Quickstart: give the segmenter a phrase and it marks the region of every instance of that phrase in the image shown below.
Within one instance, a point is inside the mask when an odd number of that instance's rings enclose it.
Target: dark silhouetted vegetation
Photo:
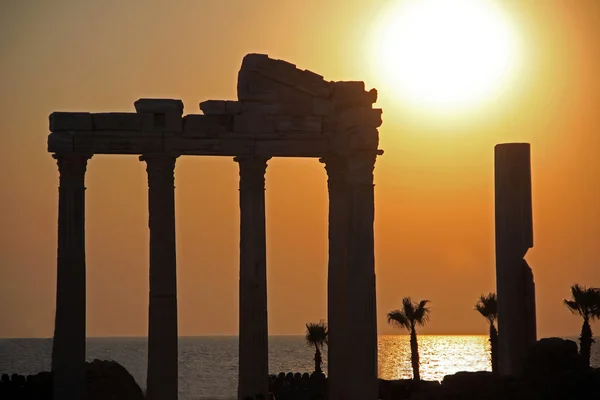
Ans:
[[[416,327],[418,325],[423,326],[429,321],[430,309],[427,305],[430,300],[423,300],[418,303],[413,303],[410,297],[405,297],[402,301],[402,309],[393,310],[387,314],[387,322],[400,328],[406,328],[410,333],[411,361],[413,372],[413,380],[420,381],[420,363]]]
[[[498,372],[498,350],[499,352],[498,332],[495,323],[497,320],[498,315],[497,302],[497,297],[495,293],[490,293],[487,295],[482,294],[475,306],[475,310],[479,312],[484,318],[486,318],[489,324],[489,337],[491,357],[492,372]]]
[[[591,347],[594,342],[593,335],[589,321],[600,317],[600,288],[588,288],[576,284],[571,287],[571,299],[564,299],[564,303],[573,314],[583,317],[583,322],[580,337],[580,353],[588,368],[590,365],[591,351]]]
[[[322,373],[321,365],[322,363],[322,353],[323,347],[327,344],[328,336],[328,328],[326,322],[322,321],[316,323],[307,323],[306,328],[305,339],[308,345],[314,346],[315,350],[314,363],[315,361],[315,373]]]

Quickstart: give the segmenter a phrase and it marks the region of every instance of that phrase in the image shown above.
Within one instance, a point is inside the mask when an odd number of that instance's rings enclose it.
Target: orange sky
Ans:
[[[535,246],[527,257],[536,279],[539,336],[578,335],[580,323],[561,303],[573,282],[600,287],[600,1],[514,0],[502,2],[517,25],[528,51],[521,75],[501,96],[471,114],[436,120],[402,102],[369,65],[369,37],[384,6],[391,2],[295,0],[166,1],[124,2],[120,0],[91,1],[39,1],[3,2],[0,6],[0,130],[3,140],[0,158],[2,196],[0,212],[0,337],[50,337],[53,331],[57,228],[57,167],[45,148],[51,111],[133,111],[133,102],[140,97],[181,98],[188,113],[199,113],[198,102],[208,99],[236,99],[236,76],[243,56],[250,52],[265,53],[322,74],[329,80],[363,80],[380,91],[378,106],[384,109],[380,143],[386,154],[377,160],[375,244],[380,334],[395,332],[385,324],[385,313],[399,306],[402,296],[432,300],[432,320],[422,333],[486,333],[486,322],[472,308],[480,293],[494,290],[493,146],[499,142],[526,141],[532,144]],[[132,156],[95,156],[89,164],[87,178],[88,336],[146,335],[148,291],[147,185],[144,165]],[[176,171],[176,193],[180,335],[236,334],[239,225],[237,164],[228,158],[180,158]],[[327,208],[326,173],[315,159],[277,159],[270,161],[267,174],[267,236],[270,333],[275,334],[302,334],[305,322],[326,318]]]

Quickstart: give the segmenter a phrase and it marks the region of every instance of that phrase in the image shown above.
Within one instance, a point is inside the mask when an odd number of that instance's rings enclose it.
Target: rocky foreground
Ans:
[[[502,377],[490,372],[461,372],[444,377],[442,382],[421,381],[417,383],[410,380],[379,381],[379,399],[384,400],[566,400],[587,400],[600,399],[600,368],[589,368],[585,366],[577,351],[576,342],[555,338],[539,340],[525,359],[526,368],[522,376]],[[117,362],[96,360],[86,364],[87,390],[87,400],[144,400],[144,394],[129,372]],[[321,374],[282,374],[270,377],[270,391],[277,400],[327,400],[327,378]],[[42,372],[36,375],[24,376],[14,374],[10,376],[5,373],[0,379],[0,400],[52,400],[52,375],[48,372]],[[261,400],[266,400],[271,396],[259,396]]]

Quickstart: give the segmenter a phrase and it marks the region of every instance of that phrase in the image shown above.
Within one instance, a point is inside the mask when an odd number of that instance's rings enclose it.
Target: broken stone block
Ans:
[[[253,71],[242,73],[241,70],[238,76],[237,94],[240,101],[274,101],[278,99],[278,91],[283,89],[285,85],[271,79]]]
[[[142,116],[142,130],[149,131],[153,131],[182,132],[182,125],[183,103],[181,100],[166,99],[152,99],[144,98],[136,101],[134,104],[136,112]]]
[[[275,116],[275,128],[277,132],[288,132],[311,133],[321,133],[322,127],[322,117],[310,117],[312,116],[304,117],[280,116]]]
[[[333,92],[331,99],[334,104],[334,112],[340,112],[348,108],[359,106],[366,106],[370,107],[377,99],[377,91],[373,89],[368,92],[364,91],[364,82],[332,82]]]
[[[204,115],[222,114],[226,114],[226,102],[218,100],[206,100],[208,101],[200,102],[199,106]]]
[[[204,137],[215,137],[233,131],[233,117],[229,115],[195,115],[191,114],[186,116],[183,118],[184,124],[183,136]]]
[[[356,127],[371,127],[376,128],[382,125],[382,109],[373,109],[369,107],[355,107],[347,109],[339,114],[337,117],[337,129],[341,131]]]
[[[331,101],[323,98],[315,97],[313,100],[313,113],[314,115],[323,116],[327,116],[331,114],[333,110],[333,105]]]
[[[142,129],[142,118],[140,114],[134,113],[97,113],[92,115],[92,120],[94,129],[103,131],[108,130],[133,131],[138,131]]]
[[[90,113],[80,112],[55,112],[49,115],[49,127],[51,132],[70,131],[89,131],[93,129],[92,118]]]
[[[177,113],[181,116],[183,114],[183,110],[184,106],[182,101],[177,99],[164,99],[146,98],[142,98],[133,103],[137,113]]]
[[[332,93],[332,89],[329,82],[325,81],[322,76],[308,70],[303,70],[305,71],[300,71],[301,77],[298,84],[293,86],[299,90],[314,96],[325,98],[329,98]]]
[[[253,71],[260,70],[264,65],[268,63],[270,59],[268,55],[255,53],[251,53],[244,56],[242,61],[241,70],[246,70]]]
[[[243,77],[246,73],[254,72],[260,74],[273,80],[287,85],[292,86],[298,83],[298,75],[299,71],[295,65],[283,60],[272,59],[265,55],[259,54],[249,54],[244,59],[239,73],[239,77]]]
[[[234,133],[247,134],[268,134],[275,133],[275,127],[274,116],[263,114],[241,114],[234,117],[233,129]]]

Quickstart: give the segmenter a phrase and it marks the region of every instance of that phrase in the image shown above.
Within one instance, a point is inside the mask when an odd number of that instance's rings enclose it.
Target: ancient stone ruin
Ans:
[[[159,99],[141,99],[135,102],[135,113],[80,113],[58,112],[51,114],[48,151],[54,154],[60,172],[56,315],[52,364],[55,399],[78,400],[84,398],[85,384],[86,267],[85,262],[85,194],[84,181],[87,162],[94,154],[137,154],[147,165],[149,193],[150,265],[147,395],[148,400],[176,400],[178,391],[177,306],[174,195],[174,167],[179,156],[192,155],[230,156],[239,164],[241,224],[240,243],[239,378],[238,395],[240,399],[268,391],[268,348],[264,174],[270,157],[313,157],[324,163],[328,175],[329,211],[328,313],[329,333],[329,399],[377,399],[377,343],[373,230],[374,212],[373,171],[376,157],[383,153],[378,147],[378,128],[381,124],[381,110],[371,107],[378,97],[375,90],[365,91],[364,82],[328,82],[319,75],[265,55],[249,54],[244,58],[238,78],[238,101],[207,100],[199,104],[203,114],[184,114],[181,100]]]
[[[532,271],[524,258],[529,248],[533,247],[533,232],[530,147],[529,143],[506,143],[495,146],[495,218],[496,240],[496,276],[498,307],[499,347],[499,373],[505,375],[513,375],[523,372],[524,360],[528,350],[537,341],[536,324],[535,286]]]

